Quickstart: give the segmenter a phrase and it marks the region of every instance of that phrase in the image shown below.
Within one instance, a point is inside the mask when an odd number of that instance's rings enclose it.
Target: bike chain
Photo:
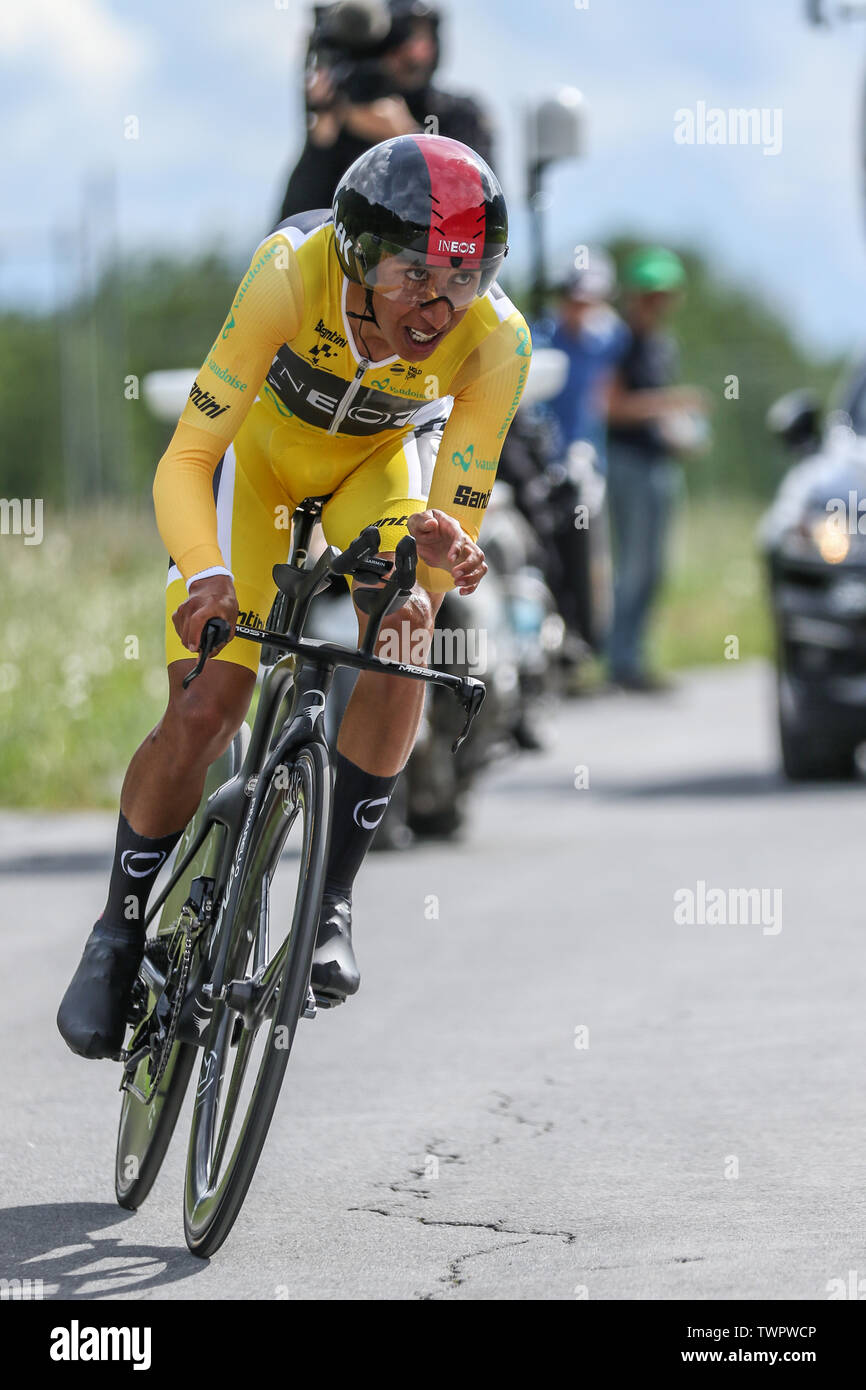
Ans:
[[[152,1079],[147,1104],[151,1104],[156,1095],[162,1078],[167,1066],[173,1044],[181,1009],[184,1003],[192,953],[193,933],[189,924],[190,915],[184,908],[178,921],[178,926],[185,934],[183,957],[177,982],[174,999],[156,1072]]]

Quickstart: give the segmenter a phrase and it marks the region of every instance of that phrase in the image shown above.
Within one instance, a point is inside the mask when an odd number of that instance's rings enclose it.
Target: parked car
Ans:
[[[866,362],[862,363],[842,390],[837,408],[822,422],[816,396],[808,391],[793,392],[776,402],[768,414],[767,426],[795,457],[762,521],[758,536],[766,559],[776,638],[778,724],[783,770],[791,780],[846,779],[855,776],[857,747],[866,741]]]

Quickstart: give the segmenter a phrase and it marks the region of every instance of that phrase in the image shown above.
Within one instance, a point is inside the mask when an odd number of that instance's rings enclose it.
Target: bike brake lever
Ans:
[[[414,586],[416,579],[417,553],[416,543],[413,536],[407,535],[398,542],[395,553],[394,572],[399,579],[401,590],[411,590]]]
[[[462,730],[452,745],[452,754],[456,752],[465,740],[486,696],[486,688],[484,683],[472,677],[467,677],[464,681],[458,697],[466,715],[466,719]]]
[[[199,647],[199,659],[196,665],[183,679],[182,685],[184,690],[203,671],[206,661],[216,647],[220,646],[229,640],[229,625],[221,618],[210,618],[205,625],[201,637]]]

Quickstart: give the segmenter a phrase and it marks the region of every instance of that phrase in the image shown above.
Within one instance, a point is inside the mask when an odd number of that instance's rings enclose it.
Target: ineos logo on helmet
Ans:
[[[438,251],[448,253],[452,255],[474,255],[476,250],[476,243],[452,241],[450,242],[440,239],[438,247]]]
[[[463,307],[487,293],[498,273],[507,252],[508,214],[499,181],[487,165],[470,147],[446,137],[420,134],[394,137],[368,149],[343,175],[335,192],[333,208],[335,254],[346,277],[368,290],[399,297],[399,277],[404,274],[422,299],[442,295]],[[423,279],[410,278],[426,266],[437,287],[432,295],[421,290]],[[385,261],[396,283],[377,280]],[[442,285],[443,272],[454,272]]]

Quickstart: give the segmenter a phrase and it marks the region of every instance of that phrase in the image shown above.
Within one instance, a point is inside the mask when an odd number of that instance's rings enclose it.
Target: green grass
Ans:
[[[166,695],[162,604],[167,562],[151,513],[113,507],[67,517],[46,508],[42,545],[26,546],[21,536],[0,535],[0,590],[4,597],[0,620],[0,801],[6,806],[56,809],[116,805],[124,770],[134,749],[161,715]]]
[[[67,516],[46,510],[42,545],[25,547],[22,536],[0,535],[0,591],[4,597],[0,627],[0,804],[7,807],[55,809],[116,806],[123,775],[132,753],[163,712],[167,689],[163,645],[163,597],[167,561],[149,508],[138,513],[115,506]],[[652,645],[661,669],[724,661],[726,638],[738,637],[740,660],[769,653],[770,630],[753,536],[760,505],[745,501],[699,499],[681,508],[673,541],[669,575]]]
[[[670,669],[732,660],[725,652],[737,650],[739,661],[769,656],[772,649],[772,632],[763,571],[755,540],[756,525],[764,507],[754,500],[704,497],[696,501],[686,500],[679,509],[672,537],[667,576],[649,647],[660,669]]]

